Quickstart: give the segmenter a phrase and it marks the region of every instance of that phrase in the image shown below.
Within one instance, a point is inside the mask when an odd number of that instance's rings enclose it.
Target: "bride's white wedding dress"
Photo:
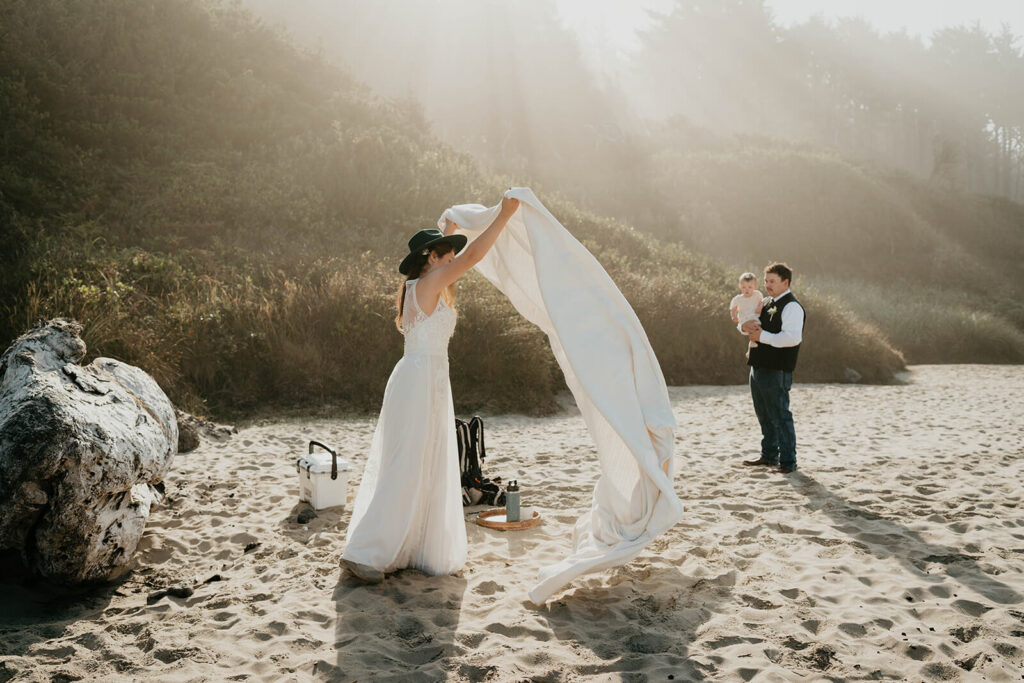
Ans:
[[[421,311],[416,295],[417,280],[407,282],[402,324],[405,340],[404,355],[393,370],[386,387],[382,408],[352,513],[343,558],[385,572],[410,567],[435,575],[451,574],[462,568],[466,560],[467,544],[463,511],[447,347],[456,323],[456,313],[441,298],[430,316]]]

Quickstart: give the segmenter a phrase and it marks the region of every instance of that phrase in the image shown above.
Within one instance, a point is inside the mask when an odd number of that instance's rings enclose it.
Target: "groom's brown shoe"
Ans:
[[[787,474],[794,472],[798,468],[794,465],[783,465],[785,466],[780,466],[778,470],[780,473]]]
[[[778,465],[778,463],[767,460],[760,458],[761,459],[747,461],[743,461],[743,465],[748,466],[769,466],[774,467]]]

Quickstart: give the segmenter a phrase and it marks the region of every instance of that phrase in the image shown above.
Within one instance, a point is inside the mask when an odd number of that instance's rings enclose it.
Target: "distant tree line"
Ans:
[[[977,25],[948,27],[933,33],[928,44],[903,32],[883,34],[859,18],[827,23],[819,17],[789,28],[777,26],[763,0],[723,0],[711,3],[694,0],[677,0],[674,9],[643,36],[643,48],[621,79],[622,86],[638,100],[648,114],[680,114],[715,131],[808,140],[907,169],[934,182],[1024,200],[1024,57],[1020,39],[1007,28],[993,35]]]

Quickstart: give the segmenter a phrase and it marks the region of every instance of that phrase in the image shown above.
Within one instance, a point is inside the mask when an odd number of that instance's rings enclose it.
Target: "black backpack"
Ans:
[[[484,427],[482,419],[475,415],[468,423],[456,418],[456,434],[458,446],[463,505],[505,505],[505,495],[500,486],[500,477],[491,478],[483,477],[482,464],[486,457],[484,441]]]

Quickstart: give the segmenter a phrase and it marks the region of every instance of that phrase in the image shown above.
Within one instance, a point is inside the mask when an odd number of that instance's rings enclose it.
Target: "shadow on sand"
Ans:
[[[429,681],[444,680],[448,674],[445,667],[456,647],[454,643],[467,583],[466,579],[456,576],[434,577],[415,570],[404,570],[388,575],[383,584],[367,585],[343,571],[333,594],[337,615],[336,642],[337,660],[335,664],[320,662],[314,672],[320,680]]]
[[[645,568],[638,569],[627,566],[619,570],[633,579],[610,586],[581,587],[543,607],[534,607],[527,602],[560,642],[576,644],[593,652],[603,662],[580,665],[571,674],[587,679],[700,681],[713,674],[714,663],[694,661],[689,653],[699,628],[724,607],[732,592],[735,582],[735,571],[717,577],[694,580],[673,567]],[[651,587],[652,592],[644,593],[645,585]]]
[[[833,528],[853,539],[859,547],[881,559],[895,558],[909,570],[928,580],[949,577],[991,601],[1003,605],[1019,604],[1024,599],[1015,589],[995,579],[984,571],[973,556],[958,548],[928,542],[918,533],[899,523],[853,503],[834,493],[810,476],[798,471],[787,477],[787,481],[808,500],[807,506],[812,510],[821,511],[831,519]],[[942,576],[928,574],[924,568],[930,563],[938,563],[947,566]],[[961,600],[966,611],[972,611],[972,606]]]

